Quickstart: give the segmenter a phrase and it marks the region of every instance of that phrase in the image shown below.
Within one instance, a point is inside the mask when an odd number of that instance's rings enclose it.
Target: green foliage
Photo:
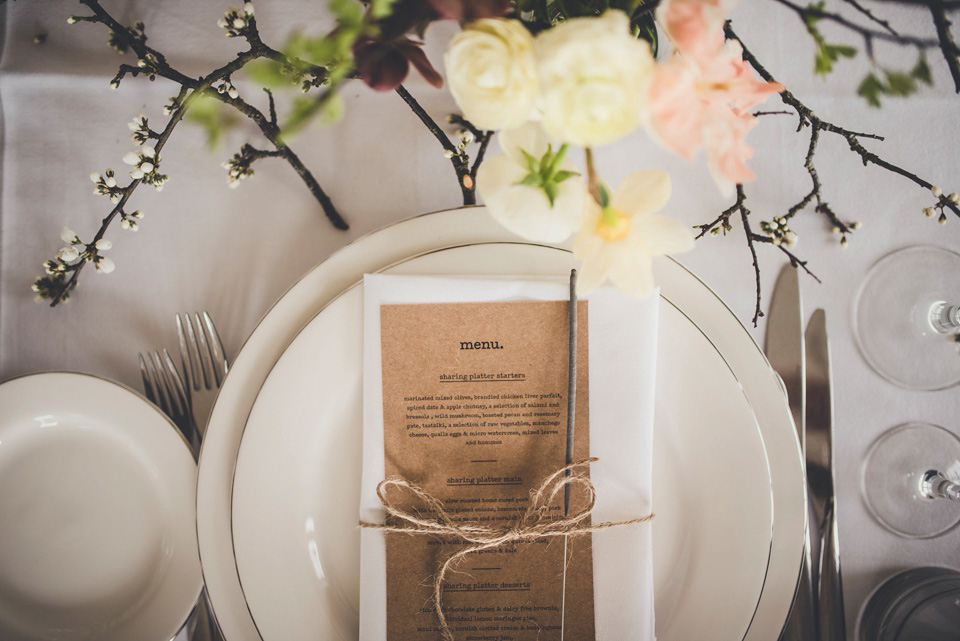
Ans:
[[[206,95],[201,95],[192,100],[186,115],[187,120],[202,127],[207,135],[208,144],[211,150],[215,149],[219,143],[222,133],[236,125],[240,119],[233,110],[225,109],[225,105],[214,97]]]
[[[804,12],[803,19],[808,32],[813,39],[816,46],[814,72],[824,77],[832,72],[834,65],[842,58],[854,58],[858,51],[853,47],[828,43],[816,25],[822,20],[822,16]],[[822,0],[808,5],[808,9],[818,12],[823,11],[825,4]]]
[[[520,150],[527,163],[528,174],[516,184],[533,187],[542,190],[547,197],[552,208],[557,197],[559,189],[558,184],[580,174],[576,172],[559,169],[568,150],[568,145],[564,144],[557,152],[553,152],[552,146],[548,146],[547,150],[542,157],[538,159],[524,150]]]
[[[887,69],[882,69],[877,73],[871,72],[861,82],[857,90],[858,95],[864,98],[870,106],[877,108],[881,107],[881,97],[906,97],[915,94],[921,84],[932,85],[933,81],[925,56],[921,53],[916,64],[911,70],[906,72]]]

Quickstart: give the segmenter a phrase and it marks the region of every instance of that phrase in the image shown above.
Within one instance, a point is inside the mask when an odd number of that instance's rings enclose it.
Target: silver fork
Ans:
[[[140,370],[147,399],[159,407],[175,424],[190,445],[195,459],[199,453],[200,437],[191,410],[188,392],[168,351],[164,349],[146,353],[146,358],[142,352],[138,354]]]
[[[195,423],[199,427],[198,436],[202,437],[213,401],[229,369],[229,363],[221,340],[211,317],[207,312],[199,313],[177,314],[176,319],[180,354],[188,401]]]

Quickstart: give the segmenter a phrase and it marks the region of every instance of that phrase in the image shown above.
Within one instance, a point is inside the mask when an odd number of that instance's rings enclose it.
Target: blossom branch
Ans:
[[[137,178],[120,190],[119,198],[114,207],[101,222],[101,225],[88,247],[95,246],[97,242],[104,238],[106,231],[117,216],[121,215],[130,197],[142,182],[144,178]],[[181,106],[176,109],[160,134],[154,147],[157,153],[163,148],[176,126],[182,119],[194,95],[187,95],[188,90],[182,87],[176,102]],[[75,288],[81,271],[89,261],[82,260],[75,264],[64,266],[65,272],[72,272],[70,276],[53,296],[49,306],[54,307],[61,302],[70,291]]]
[[[938,0],[931,0],[929,6],[937,33],[941,51],[949,69],[954,82],[956,92],[960,94],[960,50],[954,40],[950,29],[951,23],[946,14],[943,1]]]
[[[792,217],[816,198],[817,204],[816,211],[826,216],[842,236],[841,242],[845,245],[846,235],[856,227],[841,221],[822,197],[822,186],[813,163],[820,132],[827,132],[843,137],[851,150],[859,156],[864,166],[872,164],[903,177],[920,187],[931,191],[937,200],[935,206],[941,210],[940,222],[946,222],[945,208],[960,218],[960,208],[952,198],[930,182],[866,149],[860,139],[872,139],[882,141],[883,137],[875,134],[851,131],[823,119],[786,89],[780,95],[781,101],[793,109],[798,117],[798,132],[805,127],[810,127],[811,135],[804,166],[811,178],[812,189],[806,196],[788,210],[786,217]],[[743,48],[743,57],[765,81],[774,82],[774,78],[757,59],[736,34],[728,21],[724,28],[727,38],[737,40]],[[932,208],[926,208],[925,212],[929,216]]]
[[[265,45],[260,38],[255,19],[251,14],[242,33],[250,46],[249,50],[241,53],[232,61],[198,80],[192,79],[166,63],[165,55],[146,45],[146,35],[138,37],[104,10],[98,0],[79,0],[93,12],[92,16],[78,19],[101,23],[108,27],[138,56],[140,67],[122,65],[112,84],[116,87],[127,73],[136,76],[142,73],[171,80],[184,87],[203,92],[230,105],[255,122],[270,142],[279,150],[284,149],[280,156],[284,158],[298,174],[321,205],[326,216],[337,229],[347,229],[348,225],[317,181],[295,153],[284,143],[280,141],[280,130],[276,123],[276,114],[272,96],[269,96],[272,117],[268,120],[261,112],[242,100],[207,90],[215,84],[225,80],[252,60],[266,58],[290,65],[297,64],[308,67],[314,75],[326,78],[323,68],[292,61],[283,54]]]
[[[464,149],[464,144],[459,148],[451,141],[447,135],[401,83],[396,89],[397,93],[439,142],[444,150],[444,155],[449,158],[456,173],[461,190],[464,205],[471,205],[476,204],[475,182],[474,177],[479,165],[475,163],[473,170],[470,166],[469,158]],[[470,133],[470,141],[476,135],[472,132],[479,131],[471,124],[469,128],[464,129]],[[476,139],[481,139],[481,150],[485,151],[486,144],[489,140],[484,141],[482,135]],[[466,137],[461,137],[462,143],[470,142]],[[482,151],[477,158],[482,161]]]

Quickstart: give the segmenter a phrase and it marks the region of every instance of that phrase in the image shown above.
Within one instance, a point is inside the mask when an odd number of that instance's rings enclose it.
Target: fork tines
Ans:
[[[210,390],[220,387],[229,368],[222,342],[208,312],[198,313],[191,315],[187,313],[177,314],[176,319],[181,359],[186,379],[186,387],[198,391],[202,388]]]

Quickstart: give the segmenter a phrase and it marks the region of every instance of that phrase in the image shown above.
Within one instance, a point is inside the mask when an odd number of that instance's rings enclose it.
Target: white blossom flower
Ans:
[[[99,257],[99,256],[95,259],[94,263],[96,271],[100,273],[108,274],[114,271],[115,267],[114,262],[110,258],[106,257]]]
[[[691,250],[694,242],[690,229],[675,220],[653,214],[665,205],[669,198],[671,189],[669,175],[660,170],[647,170],[628,175],[605,207],[589,198],[587,217],[573,244],[574,255],[582,261],[577,289],[582,295],[590,292],[608,279],[625,293],[638,298],[649,295],[655,285],[652,267],[652,257]]]
[[[95,246],[97,250],[102,251],[108,250],[112,248],[112,242],[106,239],[102,238],[96,241]]]
[[[932,186],[931,189],[932,194],[936,197],[939,198],[941,197],[943,193],[941,188],[938,186]]]
[[[538,124],[529,123],[519,128],[500,132],[499,139],[503,154],[489,159],[482,164],[477,174],[477,189],[492,216],[509,230],[526,239],[542,242],[561,242],[577,229],[583,219],[587,197],[586,185],[564,153],[554,148]]]
[[[631,34],[629,17],[620,10],[609,10],[601,16],[573,18],[540,33],[535,40],[541,91],[540,107],[542,112],[544,129],[553,137],[584,146],[609,143],[633,131],[641,122],[646,103],[647,88],[655,65],[648,43]]]
[[[451,40],[444,57],[446,72],[451,92],[466,118],[482,129],[505,129],[518,127],[530,119],[539,92],[533,36],[518,20],[482,19],[471,23]]]
[[[57,254],[57,258],[62,261],[66,262],[70,262],[76,260],[79,256],[79,252],[75,247],[71,245],[60,249]]]
[[[77,235],[74,231],[69,228],[64,227],[61,232],[60,236],[63,241],[67,243],[74,244],[82,244]]]
[[[89,177],[92,182],[97,183],[102,182],[103,178],[100,173],[94,172],[92,173],[91,173]]]
[[[253,2],[246,2],[243,7],[244,13],[251,17],[254,13],[254,7],[252,3]]]

